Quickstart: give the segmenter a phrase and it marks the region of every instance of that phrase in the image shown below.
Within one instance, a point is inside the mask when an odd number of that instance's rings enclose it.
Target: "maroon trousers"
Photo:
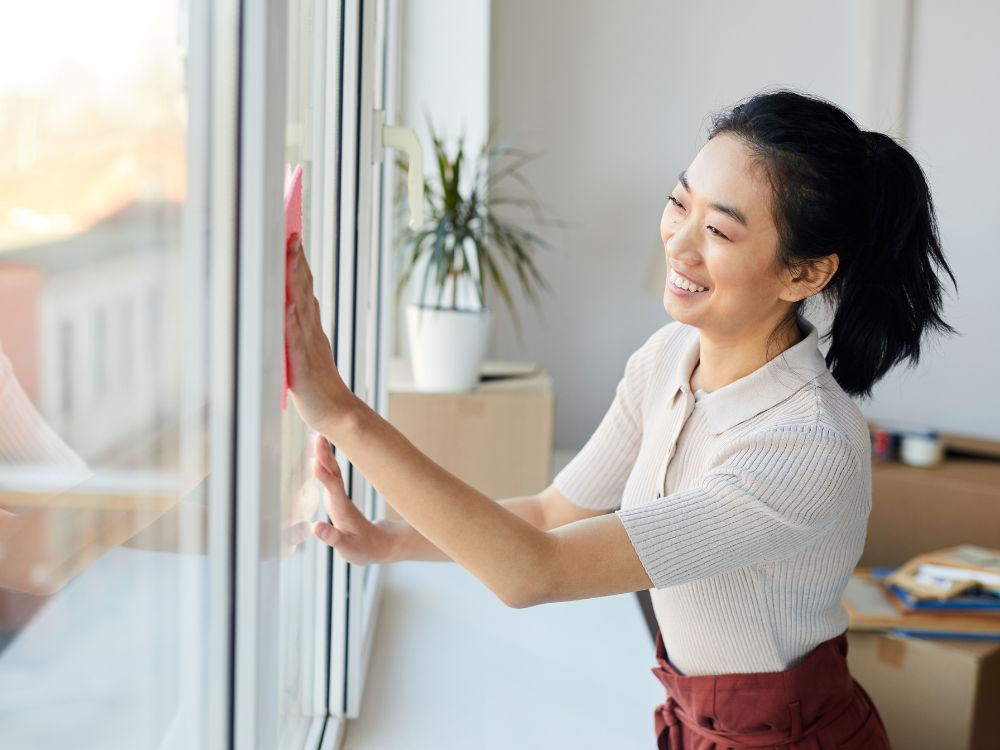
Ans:
[[[766,748],[788,750],[887,750],[890,745],[883,723],[869,695],[850,674],[846,660],[847,640],[846,632],[820,644],[798,665],[780,672],[736,673],[717,675],[682,675],[668,659],[660,631],[656,635],[656,658],[659,665],[651,670],[665,687],[667,700],[653,711],[658,750],[741,750],[745,748]]]

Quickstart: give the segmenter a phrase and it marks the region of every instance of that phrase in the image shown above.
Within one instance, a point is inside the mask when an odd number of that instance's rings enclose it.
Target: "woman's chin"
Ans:
[[[706,321],[705,314],[699,315],[690,310],[686,309],[684,305],[673,304],[669,304],[665,301],[663,306],[668,316],[674,321],[700,329],[702,328]]]
[[[691,314],[690,310],[686,310],[684,305],[677,304],[669,290],[666,290],[663,300],[663,307],[667,314],[674,320],[684,323],[688,323],[691,318],[698,317]]]

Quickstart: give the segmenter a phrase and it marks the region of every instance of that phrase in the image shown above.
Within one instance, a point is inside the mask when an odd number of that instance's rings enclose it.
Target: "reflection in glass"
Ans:
[[[18,5],[18,20],[0,30],[0,261],[0,748],[199,748],[205,741],[204,693],[207,585],[206,510],[208,353],[207,244],[201,235],[186,245],[184,228],[204,215],[206,206],[186,202],[189,144],[207,133],[189,131],[188,81],[208,70],[186,70],[187,15],[175,0],[101,0],[78,4],[42,0]],[[25,28],[45,28],[43,46]]]

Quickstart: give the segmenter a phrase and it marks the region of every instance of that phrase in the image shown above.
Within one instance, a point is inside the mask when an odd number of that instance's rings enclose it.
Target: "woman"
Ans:
[[[302,252],[293,263],[288,326],[293,400],[307,422],[319,431],[317,474],[328,488],[331,524],[316,523],[314,533],[354,562],[447,556],[468,569],[510,606],[519,607],[650,589],[659,625],[654,673],[666,687],[667,699],[653,714],[660,748],[887,748],[889,744],[878,711],[846,669],[846,617],[839,599],[862,550],[871,499],[869,438],[864,416],[851,397],[868,397],[875,382],[903,358],[916,363],[925,329],[953,330],[939,316],[942,292],[934,266],[951,274],[940,249],[931,199],[922,171],[910,154],[885,134],[864,131],[831,103],[790,91],[774,91],[755,96],[715,118],[707,142],[680,177],[662,213],[660,228],[668,271],[663,307],[673,320],[659,329],[629,358],[610,409],[585,447],[539,497],[496,504],[432,462],[343,386],[329,352]],[[370,525],[348,501],[323,437],[336,444],[409,523]],[[803,314],[803,304],[822,293],[834,311],[826,358],[818,350],[818,330]]]

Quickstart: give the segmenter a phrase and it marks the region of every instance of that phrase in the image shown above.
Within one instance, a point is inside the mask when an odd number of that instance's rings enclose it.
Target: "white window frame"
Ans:
[[[181,26],[187,29],[187,61],[189,90],[188,191],[184,242],[203,246],[209,285],[200,269],[188,269],[186,276],[194,300],[208,300],[207,308],[200,307],[202,319],[186,329],[199,331],[207,318],[207,340],[196,342],[196,355],[189,358],[183,389],[182,420],[192,420],[191,429],[201,430],[202,406],[207,396],[209,461],[207,482],[201,491],[207,493],[208,589],[208,629],[204,646],[180,655],[206,659],[207,684],[202,695],[207,747],[232,747],[233,697],[234,516],[235,491],[234,434],[236,400],[233,387],[236,362],[236,283],[238,178],[237,163],[240,52],[239,23],[239,0],[216,0],[212,3],[193,3],[181,17]],[[198,471],[200,456],[183,457],[184,466]],[[199,354],[207,352],[207,363]],[[190,315],[188,307],[181,314]],[[198,368],[206,363],[207,371]]]
[[[275,407],[281,384],[283,310],[272,303],[282,293],[284,232],[283,201],[286,93],[287,6],[283,0],[262,0],[242,5],[240,81],[238,259],[235,456],[236,501],[235,524],[235,631],[233,697],[233,747],[250,750],[271,750],[278,746],[279,658],[277,601],[280,569],[280,441],[263,439],[280,433],[280,411]]]
[[[276,408],[282,347],[283,214],[281,210],[286,115],[287,7],[285,0],[242,3],[240,51],[238,281],[235,332],[237,338],[235,416],[235,575],[232,746],[240,748],[276,748],[279,728],[278,617],[272,603],[278,600],[280,580],[280,444],[269,437],[280,434],[280,414]],[[381,103],[384,33],[375,33],[386,21],[384,0],[342,0],[324,13],[327,34],[340,30],[341,36],[326,39],[322,176],[315,193],[314,215],[319,217],[321,249],[315,261],[324,324],[333,332],[333,348],[343,381],[382,414],[386,414],[386,388],[378,370],[389,347],[379,334],[387,320],[386,281],[381,277],[381,171],[372,155],[374,110]],[[380,588],[380,565],[368,573],[328,550],[320,563],[321,595],[329,595],[329,607],[317,609],[317,632],[328,634],[329,688],[323,707],[330,715],[311,724],[305,747],[338,747],[347,717],[358,716]],[[373,487],[337,452],[349,496],[371,516],[377,504]]]
[[[341,191],[340,196],[340,253],[338,299],[340,325],[336,346],[338,366],[347,383],[376,411],[386,417],[388,401],[385,374],[390,349],[384,327],[391,318],[388,307],[391,294],[383,269],[384,198],[382,165],[392,161],[375,155],[377,111],[384,106],[385,61],[386,49],[392,47],[390,9],[385,0],[345,0]],[[334,556],[334,591],[347,592],[346,606],[334,610],[331,626],[330,715],[353,719],[359,716],[376,623],[382,583],[382,565],[356,566]],[[337,455],[351,498],[371,519],[382,513],[380,497],[364,476],[353,469],[342,455]],[[335,675],[346,675],[342,683],[333,684]]]

